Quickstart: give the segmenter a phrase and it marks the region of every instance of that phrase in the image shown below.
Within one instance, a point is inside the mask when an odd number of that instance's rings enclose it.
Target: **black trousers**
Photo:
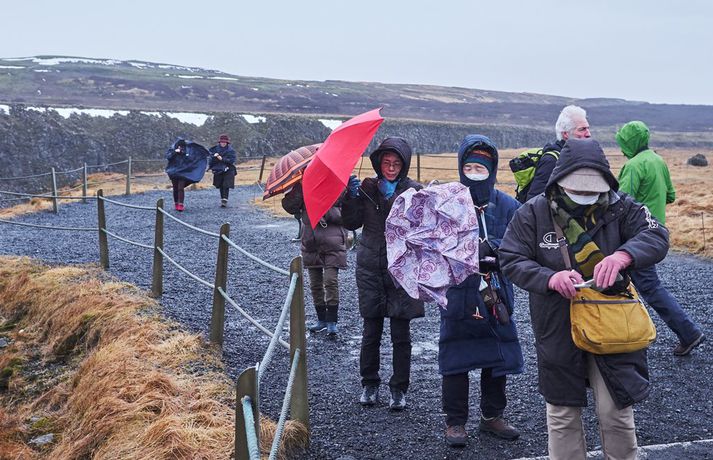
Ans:
[[[363,386],[377,386],[382,382],[379,375],[380,363],[380,348],[385,318],[364,318],[363,332],[360,357],[360,373]],[[393,350],[393,374],[389,382],[390,387],[404,392],[408,390],[410,375],[411,354],[410,319],[396,319],[390,318],[391,339]]]
[[[222,187],[224,188],[220,188],[220,193],[221,199],[223,199],[227,200],[229,197],[229,192],[230,188],[226,187]]]
[[[465,425],[468,419],[469,400],[469,378],[468,373],[451,375],[444,375],[442,379],[442,397],[443,409],[446,414],[446,422],[447,426]],[[481,394],[480,407],[482,416],[488,418],[502,416],[506,406],[506,376],[493,377],[491,368],[481,369]]]
[[[173,191],[173,197],[174,203],[184,203],[185,192],[184,191],[185,187],[190,184],[186,179],[180,178],[171,178],[172,185]]]

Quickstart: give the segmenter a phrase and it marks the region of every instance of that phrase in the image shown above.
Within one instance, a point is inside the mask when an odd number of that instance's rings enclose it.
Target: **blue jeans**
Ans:
[[[667,325],[678,337],[681,343],[686,345],[691,343],[698,338],[701,333],[700,329],[690,318],[678,302],[662,285],[657,273],[655,265],[648,268],[636,270],[630,273],[631,278],[641,297],[647,304],[653,308],[660,317]]]

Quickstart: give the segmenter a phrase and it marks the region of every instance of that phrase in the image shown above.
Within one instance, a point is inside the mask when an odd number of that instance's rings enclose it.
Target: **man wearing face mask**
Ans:
[[[469,371],[481,368],[480,387],[481,393],[479,430],[507,440],[516,440],[519,436],[518,430],[506,422],[503,416],[506,406],[506,376],[523,372],[523,358],[514,321],[512,319],[514,304],[513,287],[509,280],[500,273],[497,256],[497,249],[508,225],[519,205],[515,199],[495,189],[498,155],[495,145],[485,136],[469,135],[462,141],[459,151],[459,168],[460,182],[469,188],[479,223],[479,242],[480,273],[472,275],[458,285],[450,288],[447,293],[447,309],[441,309],[439,348],[439,370],[442,375],[442,401],[446,419],[445,440],[452,447],[464,447],[469,437],[465,428],[469,410]]]
[[[529,292],[530,313],[538,362],[538,388],[546,401],[549,459],[585,459],[586,447],[581,417],[582,407],[587,406],[587,387],[592,387],[600,431],[602,448],[605,458],[636,459],[637,443],[632,405],[645,399],[649,392],[649,376],[645,349],[629,353],[594,355],[577,348],[572,340],[569,302],[576,294],[575,285],[591,279],[598,288],[605,289],[628,281],[624,271],[649,268],[664,258],[668,249],[668,231],[651,216],[647,208],[626,195],[617,192],[619,186],[599,144],[593,140],[570,139],[566,143],[544,193],[530,200],[519,208],[506,231],[499,250],[503,272],[516,284]],[[573,270],[567,270],[559,243],[566,245]],[[557,239],[555,224],[563,231],[562,242]]]

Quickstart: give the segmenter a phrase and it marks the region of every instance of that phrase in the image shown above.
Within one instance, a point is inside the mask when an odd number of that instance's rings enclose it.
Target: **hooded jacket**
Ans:
[[[493,377],[523,372],[524,361],[513,316],[514,298],[512,283],[500,273],[496,273],[500,278],[502,288],[498,290],[498,295],[504,302],[511,317],[509,324],[501,326],[484,302],[480,290],[481,276],[476,274],[469,277],[458,285],[450,288],[447,292],[448,305],[446,310],[440,309],[441,314],[439,348],[439,369],[442,375],[460,374],[478,368],[492,368]],[[488,240],[493,247],[498,247],[508,225],[519,205],[515,199],[495,189],[498,159],[497,147],[487,137],[478,135],[468,135],[459,148],[458,159],[460,182],[468,187],[483,186],[478,192],[486,194],[487,204],[484,211],[476,209],[477,214],[484,213]],[[493,166],[491,175],[484,181],[472,181],[463,174],[463,166],[466,156],[475,148],[489,152],[493,159]],[[477,320],[473,318],[476,305],[483,319]],[[486,235],[481,224],[481,237]],[[471,187],[471,194],[476,193]]]
[[[229,143],[224,147],[220,146],[220,144],[214,146],[209,149],[210,154],[209,167],[214,174],[222,174],[227,172],[233,174],[236,172],[235,165],[237,158],[236,152]],[[213,155],[217,153],[221,156],[221,160],[219,160]]]
[[[390,317],[400,319],[409,319],[424,316],[424,307],[422,301],[411,298],[402,288],[395,285],[388,271],[385,232],[385,221],[397,196],[409,188],[419,189],[423,187],[408,177],[412,152],[410,146],[403,138],[386,138],[375,151],[371,153],[370,159],[377,177],[363,179],[358,197],[346,196],[342,204],[342,221],[346,229],[353,230],[363,227],[357,251],[356,279],[358,288],[360,313],[365,318]],[[403,165],[398,177],[398,183],[394,194],[387,200],[378,188],[378,180],[381,176],[381,157],[386,151],[394,152],[401,158]]]
[[[527,200],[528,200],[544,192],[544,191],[554,169],[563,146],[566,140],[558,140],[558,141],[546,144],[543,148],[543,153],[536,166],[535,173],[529,188],[527,196]],[[549,152],[556,152],[556,156],[552,154],[546,154]]]
[[[538,386],[546,401],[554,405],[573,406],[586,406],[587,353],[577,348],[572,341],[568,300],[548,288],[548,281],[555,273],[566,269],[556,238],[547,193],[557,185],[557,181],[576,170],[587,167],[600,171],[610,185],[609,206],[595,227],[587,231],[605,256],[619,250],[627,252],[633,259],[631,270],[650,267],[664,258],[668,248],[668,231],[651,216],[647,208],[636,202],[628,195],[617,193],[618,184],[598,143],[593,140],[569,140],[565,145],[545,193],[530,200],[518,209],[505,234],[499,250],[502,270],[514,283],[529,292],[530,315],[535,338],[538,366]],[[636,352],[611,355],[593,355],[613,399],[620,409],[644,399],[649,394],[649,379],[645,349]],[[574,259],[570,249],[570,259]]]
[[[641,121],[633,121],[624,125],[616,134],[616,140],[622,151],[628,160],[621,169],[619,177],[620,190],[632,196],[636,200],[646,205],[654,216],[663,224],[665,224],[665,205],[675,202],[675,190],[671,180],[668,168],[662,157],[648,147],[649,137],[648,127]]]
[[[170,179],[183,179],[191,183],[200,182],[205,174],[209,153],[205,147],[199,144],[181,139],[178,139],[166,152],[165,156],[168,162],[165,170]],[[178,147],[179,143],[185,143],[185,150],[182,154],[175,151]]]
[[[303,264],[305,268],[347,268],[347,250],[346,245],[347,233],[342,224],[340,204],[340,199],[327,211],[318,224],[313,229],[306,211],[303,196],[302,184],[298,183],[282,198],[282,206],[287,212],[300,218],[302,223],[301,251],[303,258]]]

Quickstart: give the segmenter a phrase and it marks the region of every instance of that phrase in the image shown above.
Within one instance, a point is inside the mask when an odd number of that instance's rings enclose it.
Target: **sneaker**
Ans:
[[[181,203],[177,203],[175,206],[176,210],[180,212],[183,212],[184,210],[184,205]]]
[[[374,406],[378,402],[379,394],[379,386],[365,386],[362,393],[360,397],[360,404],[363,406]]]
[[[227,204],[228,200],[226,199],[221,199],[221,205],[219,206],[223,207],[227,207]]]
[[[308,326],[308,330],[311,332],[319,332],[323,331],[327,329],[328,325],[325,321],[321,320],[319,320],[315,322]]]
[[[456,425],[454,426],[447,426],[445,433],[445,439],[448,445],[452,447],[466,447],[468,439],[468,435],[465,429],[465,425]]]
[[[705,341],[705,336],[702,332],[694,341],[687,345],[680,343],[674,348],[673,353],[676,356],[683,356],[687,355],[696,347]]]
[[[515,428],[507,423],[507,422],[502,416],[498,416],[491,419],[486,419],[481,416],[479,427],[480,431],[489,433],[499,438],[509,440],[515,440],[520,437],[520,432]]]
[[[326,325],[327,330],[327,334],[331,336],[336,336],[338,333],[337,323],[335,322],[327,322],[327,327]]]
[[[403,391],[396,389],[391,389],[389,409],[393,411],[401,411],[405,409],[406,405],[405,393]]]

